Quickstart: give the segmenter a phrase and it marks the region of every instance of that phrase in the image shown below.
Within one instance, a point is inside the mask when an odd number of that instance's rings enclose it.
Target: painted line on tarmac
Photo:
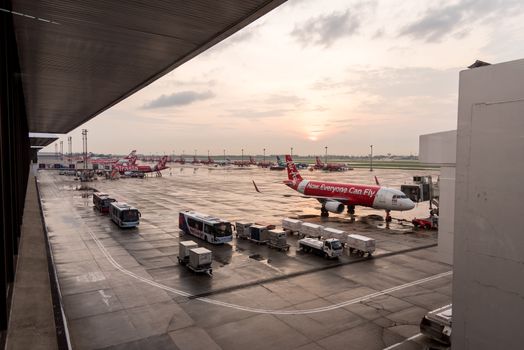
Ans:
[[[395,348],[409,341],[411,341],[423,335],[421,334],[423,333],[419,333],[413,336],[408,338],[401,342],[399,342],[388,347],[383,349],[384,350],[390,350]]]
[[[339,303],[322,307],[308,309],[290,310],[266,309],[256,308],[229,303],[213,299],[205,298],[196,298],[193,300],[198,300],[207,303],[243,311],[262,314],[283,315],[300,315],[311,314],[330,311],[374,298],[400,290],[452,275],[452,270],[415,281],[407,283],[380,291]],[[110,263],[118,270],[127,275],[147,284],[172,293],[178,295],[190,298],[193,294],[173,288],[138,275],[122,267],[111,255],[89,227],[84,223],[85,227],[101,252]],[[77,214],[79,219],[83,222],[83,219]]]

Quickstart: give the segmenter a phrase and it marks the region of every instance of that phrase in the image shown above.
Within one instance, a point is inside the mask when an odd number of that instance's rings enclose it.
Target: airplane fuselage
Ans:
[[[398,190],[380,186],[345,183],[337,183],[306,180],[302,180],[299,182],[287,181],[285,184],[306,196],[317,198],[320,202],[331,201],[336,201],[349,206],[360,206],[371,207],[376,209],[395,210],[400,211],[413,209],[414,204],[404,193]]]

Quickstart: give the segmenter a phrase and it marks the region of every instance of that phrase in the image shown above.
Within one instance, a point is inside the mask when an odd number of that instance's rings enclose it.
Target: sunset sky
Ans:
[[[82,126],[89,130],[89,151],[126,154],[133,148],[142,153],[193,154],[195,149],[201,154],[222,154],[224,148],[230,154],[261,154],[264,147],[267,154],[284,154],[293,147],[296,154],[323,154],[326,145],[330,154],[365,155],[372,143],[377,154],[418,154],[418,135],[456,128],[458,88],[458,73],[477,59],[493,63],[521,59],[524,55],[524,2],[515,0],[405,1],[291,0],[209,50]],[[71,133],[74,151],[81,151],[80,128]],[[68,135],[63,135],[65,151]],[[55,151],[52,144],[45,151]]]

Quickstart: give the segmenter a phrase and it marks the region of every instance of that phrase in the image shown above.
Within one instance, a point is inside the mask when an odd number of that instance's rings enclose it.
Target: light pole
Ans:
[[[325,162],[327,166],[327,160],[328,148],[329,147],[325,146]]]
[[[263,148],[263,160],[265,164],[266,158],[265,152],[266,150],[267,149]]]
[[[293,156],[293,147],[291,147],[291,153],[290,154],[292,158]]]
[[[370,145],[371,152],[370,155],[370,171],[373,171],[373,145]]]
[[[244,152],[243,154],[244,150],[242,147],[241,152],[241,163],[243,166],[243,160]]]
[[[224,163],[225,165],[226,161],[226,151],[227,150],[223,149]]]

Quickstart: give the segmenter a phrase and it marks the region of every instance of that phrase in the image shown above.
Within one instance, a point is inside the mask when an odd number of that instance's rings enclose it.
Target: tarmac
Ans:
[[[264,169],[176,168],[163,171],[164,177],[139,179],[99,180],[82,184],[71,177],[58,175],[55,171],[40,171],[38,177],[44,216],[56,268],[72,346],[76,349],[411,349],[438,349],[442,347],[419,334],[419,321],[429,311],[451,303],[451,266],[438,261],[435,231],[414,231],[411,225],[395,220],[387,229],[383,221],[367,220],[370,214],[384,215],[383,212],[357,207],[356,222],[349,221],[346,214],[333,214],[327,219],[319,217],[319,204],[314,200],[301,197],[281,183],[287,174]],[[280,225],[283,217],[295,217],[375,238],[378,248],[371,260],[348,255],[332,261],[297,251],[297,236],[287,237],[292,249],[283,252],[236,238],[230,243],[215,247],[178,230],[178,211],[192,209],[232,221],[245,220]],[[363,168],[344,173],[302,172],[305,178],[373,184],[375,174],[383,185],[397,188],[415,175],[438,174],[434,171],[378,170],[371,173]],[[93,210],[91,193],[95,188],[140,209],[142,216],[137,229],[119,229],[108,217]],[[182,240],[192,240],[213,251],[213,276],[197,274],[178,264],[178,243]],[[394,218],[409,219],[428,216],[428,204],[419,204],[413,211],[392,214]],[[261,194],[255,191],[252,181],[256,182]]]

